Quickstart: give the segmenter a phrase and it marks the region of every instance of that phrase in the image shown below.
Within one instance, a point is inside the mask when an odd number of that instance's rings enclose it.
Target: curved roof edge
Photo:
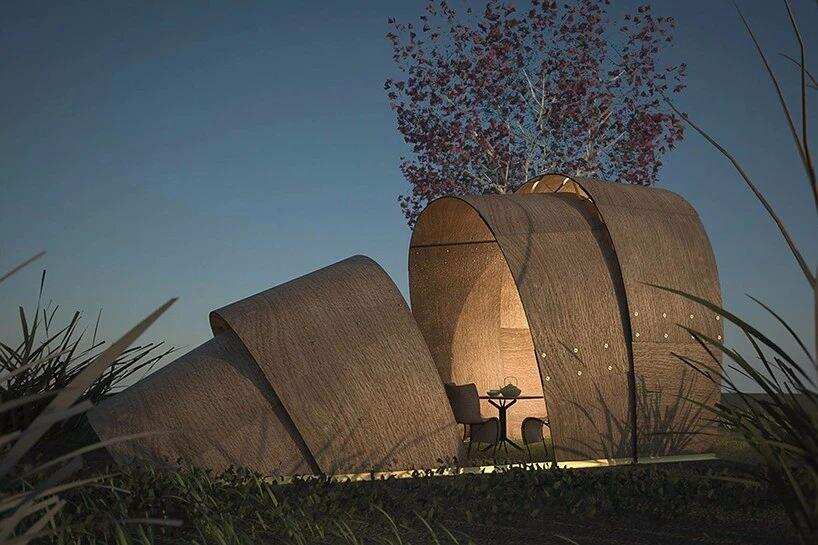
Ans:
[[[369,257],[354,256],[213,311],[209,317],[215,334],[227,328],[239,337],[272,386],[324,474],[375,469],[434,467],[438,459],[459,456],[459,432],[429,351],[403,297],[387,273]]]
[[[574,184],[585,192],[596,208],[609,233],[624,285],[635,379],[665,398],[661,403],[664,409],[681,413],[680,404],[669,399],[684,391],[684,397],[697,397],[700,403],[712,404],[720,397],[720,390],[717,384],[691,378],[674,354],[679,354],[701,362],[704,367],[720,373],[721,353],[713,361],[679,324],[717,340],[723,340],[723,326],[720,317],[690,300],[651,286],[656,285],[674,288],[703,298],[719,305],[722,301],[716,261],[712,246],[697,211],[684,197],[667,189],[599,181],[595,179],[554,174],[547,174],[534,178],[520,188],[521,193],[562,191]],[[645,447],[639,447],[640,455],[661,455],[666,453],[646,451]],[[651,443],[640,436],[640,444]],[[651,435],[649,431],[639,431],[640,435]],[[706,440],[690,442],[706,445]]]
[[[627,370],[612,360],[627,361],[624,333],[621,327],[622,312],[617,299],[616,273],[611,270],[609,252],[598,238],[601,227],[595,214],[578,199],[555,198],[545,195],[533,200],[525,195],[446,196],[433,201],[419,217],[410,246],[414,250],[450,244],[465,244],[496,241],[512,274],[528,320],[538,362],[537,371],[545,393],[551,428],[559,459],[574,459],[629,456],[632,449],[623,446],[623,440],[630,444],[630,409],[622,403],[628,404]],[[608,437],[598,432],[590,415],[604,419],[603,413],[613,417],[628,437]],[[583,407],[582,400],[598,398],[600,407]],[[472,214],[480,223],[458,216],[458,209]],[[572,305],[579,304],[588,312],[577,313]],[[410,290],[415,283],[410,259]],[[424,297],[412,289],[412,298]],[[572,349],[583,351],[579,358]],[[611,375],[620,373],[619,380]],[[439,219],[443,225],[433,225]],[[598,343],[598,335],[605,339]],[[451,210],[438,210],[448,206]]]

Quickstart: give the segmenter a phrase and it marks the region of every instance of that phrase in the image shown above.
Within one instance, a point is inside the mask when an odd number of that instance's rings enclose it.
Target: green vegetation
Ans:
[[[762,389],[765,395],[761,396],[745,393],[739,390],[731,376],[725,372],[712,373],[702,362],[679,356],[690,367],[705,374],[737,399],[732,403],[717,403],[715,408],[705,407],[710,413],[709,417],[721,425],[726,436],[739,440],[755,454],[760,465],[746,465],[742,473],[747,478],[766,483],[776,493],[805,543],[815,543],[818,538],[818,394],[814,390],[816,385],[806,372],[808,368],[786,352],[762,333],[730,312],[696,297],[677,292],[706,306],[737,326],[755,349],[754,359],[761,362],[763,369],[759,369],[742,354],[718,341],[692,330],[688,330],[715,360],[720,352],[725,355],[727,367],[751,379],[754,385]],[[799,338],[784,320],[775,315],[802,348],[807,360],[813,362],[811,355]]]
[[[266,482],[262,477],[237,468],[217,477],[208,471],[184,466],[180,468],[137,467],[66,495],[67,504],[57,519],[57,543],[68,544],[244,544],[270,543],[303,544],[494,543],[493,533],[508,527],[537,537],[535,543],[553,542],[555,532],[570,538],[590,525],[648,528],[673,535],[674,529],[687,524],[687,536],[713,529],[729,533],[731,528],[752,541],[758,529],[746,526],[748,519],[767,531],[756,543],[775,536],[786,541],[787,521],[768,488],[720,479],[734,474],[728,465],[700,464],[623,467],[600,470],[511,470],[506,473],[449,477],[421,477],[352,483],[312,480],[286,485]],[[179,527],[160,522],[168,520],[179,521]]]
[[[70,343],[61,349],[41,349],[38,356],[29,357],[33,343],[19,351],[5,351],[17,356],[10,359],[13,369],[0,372],[0,385],[5,385],[5,392],[16,392],[12,386],[20,377],[40,369],[57,369],[57,374],[70,371],[70,377],[54,388],[51,380],[34,380],[40,389],[0,404],[0,415],[4,417],[22,407],[48,399],[47,403],[32,412],[30,420],[24,426],[0,435],[0,545],[26,545],[34,540],[54,533],[48,528],[67,503],[59,495],[100,480],[104,477],[75,478],[83,466],[82,454],[107,446],[101,442],[73,450],[61,455],[37,456],[37,446],[54,428],[80,415],[92,406],[88,393],[106,373],[114,373],[113,366],[148,327],[174,303],[173,298],[160,307],[120,338],[94,357],[82,360],[78,367],[71,364],[76,360],[64,356],[77,348]],[[0,277],[0,283],[44,254],[40,253],[18,265]],[[21,314],[26,339],[36,339],[35,334],[29,334],[25,320]],[[25,364],[17,361],[22,354],[26,359]],[[131,436],[115,439],[119,441],[135,438]]]
[[[20,337],[13,343],[0,342],[0,372],[7,376],[0,383],[0,402],[5,409],[0,425],[0,436],[27,427],[58,392],[62,391],[98,357],[105,342],[98,339],[100,319],[99,314],[89,338],[88,330],[83,326],[81,313],[76,310],[65,325],[57,325],[59,306],[42,300],[45,275],[44,270],[34,311],[27,314],[23,307],[19,308]],[[79,402],[88,401],[95,403],[127,383],[129,379],[148,373],[161,359],[174,352],[174,348],[165,348],[163,342],[133,346],[126,349],[102,372],[78,398]],[[50,435],[76,427],[77,419],[72,418],[55,426]]]
[[[70,544],[208,544],[233,545],[257,543],[322,544],[494,543],[513,540],[526,543],[597,542],[604,533],[607,543],[705,542],[793,543],[796,531],[803,543],[814,543],[818,534],[818,396],[806,369],[816,365],[815,357],[785,321],[769,309],[804,352],[793,356],[740,318],[708,302],[698,300],[741,329],[754,349],[752,359],[694,331],[689,331],[706,349],[726,354],[729,363],[764,391],[765,397],[744,395],[725,374],[709,377],[727,386],[740,402],[716,406],[713,416],[728,432],[721,445],[723,452],[742,462],[623,467],[598,470],[513,470],[495,474],[346,483],[312,480],[286,485],[267,482],[262,477],[237,468],[220,475],[192,467],[131,467],[113,474],[91,472],[81,479],[82,459],[79,450],[49,461],[32,457],[33,448],[58,424],[75,418],[135,371],[148,367],[160,357],[157,344],[127,349],[173,302],[168,302],[101,353],[94,334],[89,347],[82,348],[77,316],[54,333],[54,307],[38,305],[31,317],[20,311],[22,342],[16,346],[0,345],[0,518],[0,545],[22,545],[31,541]],[[806,94],[811,76],[806,72],[801,34],[787,5],[799,49],[802,116],[799,131],[763,52],[758,48],[776,90],[804,169],[806,181],[818,205],[818,187],[807,138]],[[814,274],[774,210],[735,158],[697,125],[687,121],[730,160],[778,226],[812,289],[817,285]],[[703,369],[701,362],[684,361],[695,369]],[[0,282],[23,266],[27,262],[0,277]]]
[[[711,415],[732,437],[739,440],[753,451],[761,466],[747,466],[745,476],[770,486],[784,506],[803,543],[818,543],[818,395],[815,381],[809,373],[818,373],[817,359],[792,327],[774,310],[757,299],[752,299],[773,316],[799,348],[797,355],[789,353],[772,340],[774,336],[760,331],[739,317],[713,303],[677,290],[669,290],[705,306],[731,323],[742,333],[752,347],[752,355],[748,357],[717,340],[692,330],[687,330],[714,360],[722,353],[725,357],[725,368],[750,380],[764,395],[758,396],[741,392],[727,372],[710,374],[703,362],[681,357],[683,362],[725,388],[738,402],[717,404]],[[813,197],[818,213],[818,183],[808,138],[807,92],[817,89],[815,80],[806,68],[805,45],[791,6],[785,1],[785,7],[799,54],[797,59],[784,55],[797,66],[800,77],[799,96],[800,116],[793,115],[780,83],[750,25],[739,10],[739,15],[753,43],[776,93],[787,126],[792,136],[796,153],[803,168],[804,182]],[[786,226],[786,218],[781,218],[737,158],[706,131],[685,116],[686,122],[712,145],[728,160],[774,221],[813,293],[810,304],[818,318],[818,294],[815,275]],[[814,322],[816,340],[818,344],[818,322]]]

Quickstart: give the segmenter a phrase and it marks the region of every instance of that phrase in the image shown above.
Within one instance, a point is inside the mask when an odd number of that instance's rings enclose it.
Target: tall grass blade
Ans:
[[[45,251],[42,251],[12,268],[11,270],[1,276],[0,277],[0,283],[1,283],[33,262],[39,259],[45,255]]]
[[[151,431],[119,436],[114,438],[96,442],[90,445],[76,449],[66,454],[50,460],[44,463],[30,469],[21,474],[23,478],[33,474],[36,474],[70,459],[76,457],[116,444],[130,441],[146,437],[159,435],[164,432],[157,432]]]
[[[808,150],[805,149],[806,142],[802,142],[798,135],[792,116],[781,88],[779,82],[772,69],[761,46],[756,37],[751,27],[736,3],[734,2],[735,8],[740,18],[752,40],[761,59],[765,69],[774,87],[780,104],[800,158],[808,173],[811,167]],[[797,28],[794,22],[788,0],[784,1],[791,23],[795,29],[797,38],[801,46],[801,63],[802,67],[801,72],[803,82],[803,43]],[[818,193],[815,193],[816,207],[818,207]],[[815,190],[813,183],[811,189]]]
[[[430,536],[435,544],[436,545],[441,545],[436,533],[431,526],[420,514],[416,513],[417,518],[419,519],[422,524],[426,527],[429,532]]]
[[[768,214],[775,223],[786,242],[809,284],[814,288],[816,284],[815,277],[809,267],[785,225],[762,192],[756,186],[748,174],[733,155],[717,141],[676,107],[668,98],[664,96],[664,100],[673,111],[720,152],[723,156],[729,160],[744,181],[765,209]]]
[[[804,153],[803,160],[805,169],[810,182],[814,197],[816,209],[818,212],[818,185],[816,181],[816,175],[812,161],[808,140],[808,117],[807,113],[806,80],[806,70],[805,49],[803,39],[791,8],[789,0],[785,0],[785,5],[790,23],[797,40],[799,48],[800,60],[800,89],[801,111],[801,128],[802,130],[801,141]]]
[[[807,77],[810,81],[806,86],[812,89],[818,90],[818,80],[804,67],[804,72]],[[804,66],[797,60],[790,56],[784,53],[779,53],[782,57],[790,61],[798,67],[800,68]]]
[[[35,501],[48,494],[47,491],[57,483],[64,480],[81,468],[83,462],[79,459],[73,459],[44,480],[36,484],[31,491],[5,499],[0,506],[0,513],[13,508],[14,512],[0,520],[0,540],[7,539],[22,519],[30,514],[29,508]]]
[[[30,403],[51,397],[58,394],[60,390],[52,390],[26,396],[2,403],[0,403],[0,414]]]
[[[0,477],[5,476],[15,466],[25,454],[43,435],[47,430],[49,426],[38,425],[49,413],[64,410],[74,403],[120,354],[124,350],[130,345],[175,302],[177,298],[173,298],[161,306],[124,335],[96,358],[75,377],[67,388],[57,396],[35,420],[32,424],[21,436],[0,463]]]

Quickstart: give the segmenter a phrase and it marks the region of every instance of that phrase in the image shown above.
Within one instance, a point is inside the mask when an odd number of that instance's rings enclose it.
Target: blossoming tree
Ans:
[[[684,87],[685,64],[662,65],[665,46],[672,41],[673,18],[655,16],[649,6],[641,6],[615,26],[608,12],[609,0],[569,0],[564,5],[550,0],[533,0],[529,9],[522,13],[506,2],[490,0],[481,14],[466,8],[459,13],[444,0],[430,2],[417,23],[402,23],[390,18],[388,37],[400,77],[387,79],[384,86],[400,132],[413,153],[401,159],[400,167],[412,190],[398,198],[410,227],[427,202],[444,194],[511,192],[533,175],[555,171],[645,185],[654,184],[664,155],[683,138],[682,119],[663,108],[662,93],[679,93]]]

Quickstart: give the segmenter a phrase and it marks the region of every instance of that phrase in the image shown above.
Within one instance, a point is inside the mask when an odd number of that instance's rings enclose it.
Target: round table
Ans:
[[[484,395],[479,397],[479,399],[486,400],[492,405],[498,409],[499,417],[499,434],[497,446],[504,446],[508,453],[508,444],[521,451],[524,449],[508,438],[507,431],[507,410],[519,400],[545,399],[543,395],[521,395],[514,397],[509,397]]]

